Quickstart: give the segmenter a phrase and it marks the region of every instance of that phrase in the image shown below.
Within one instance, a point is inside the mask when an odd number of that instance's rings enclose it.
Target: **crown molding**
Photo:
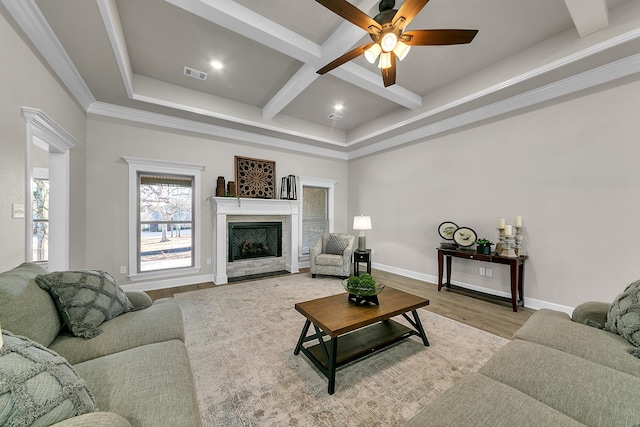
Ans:
[[[83,108],[86,109],[95,99],[76,68],[38,8],[34,0],[2,0],[2,2],[38,51],[46,60]]]
[[[124,107],[94,101],[88,109],[87,113],[140,123],[182,131],[195,133],[254,144],[312,155],[347,160],[347,153],[341,151],[323,148],[295,142],[251,132],[243,131],[205,123]]]
[[[528,107],[631,75],[640,72],[640,53],[611,63],[509,98],[420,128],[369,146],[349,152],[349,159],[353,159],[433,136],[454,129]]]
[[[602,42],[576,52],[512,78],[486,88],[482,90],[414,116],[369,133],[358,138],[347,141],[347,147],[355,145],[392,131],[396,130],[413,123],[420,121],[463,105],[502,90],[512,87],[550,72],[555,71],[584,59],[591,57],[640,38],[640,27]]]

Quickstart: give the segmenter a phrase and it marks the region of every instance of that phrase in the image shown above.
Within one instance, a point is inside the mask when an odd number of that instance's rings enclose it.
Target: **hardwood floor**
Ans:
[[[437,285],[374,269],[372,273],[377,280],[381,281],[387,285],[429,299],[431,303],[425,309],[460,322],[502,337],[510,339],[513,334],[536,310],[520,307],[516,313],[512,311],[510,302],[505,302],[471,294],[463,291],[446,290],[445,287],[438,293]],[[176,293],[215,287],[213,283],[200,284],[150,291],[146,291],[152,299],[171,297]],[[302,269],[300,274],[308,274],[308,269]]]

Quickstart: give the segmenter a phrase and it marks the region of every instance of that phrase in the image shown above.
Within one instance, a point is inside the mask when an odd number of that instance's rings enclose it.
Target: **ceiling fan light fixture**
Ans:
[[[397,35],[393,32],[386,32],[388,33],[384,34],[380,40],[380,44],[383,51],[385,52],[389,52],[393,51],[396,46],[398,42],[398,40]]]
[[[391,53],[389,52],[382,52],[380,55],[380,59],[379,61],[378,68],[383,69],[381,70],[387,69],[391,67]]]
[[[365,58],[369,63],[374,64],[376,60],[380,54],[382,50],[382,49],[379,44],[375,43],[372,46],[366,50],[364,54]]]
[[[412,47],[400,41],[398,41],[393,51],[397,58],[401,61],[406,57],[410,49]]]

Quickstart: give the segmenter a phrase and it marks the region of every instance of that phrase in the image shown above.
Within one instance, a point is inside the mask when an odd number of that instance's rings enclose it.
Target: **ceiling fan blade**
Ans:
[[[396,29],[404,29],[415,17],[419,13],[429,0],[406,0],[395,15],[393,19],[392,24]]]
[[[341,56],[317,71],[317,74],[324,74],[345,63],[357,57],[362,54],[370,47],[375,43],[366,43]]]
[[[395,84],[396,78],[396,59],[395,55],[391,52],[391,67],[386,69],[382,69],[382,75],[385,88],[386,87],[390,86]]]
[[[379,34],[382,28],[378,23],[359,9],[345,0],[316,0],[316,1],[335,13],[348,21],[370,33],[373,33],[371,27],[377,28]]]
[[[401,39],[405,44],[412,46],[437,45],[443,45],[466,44],[471,42],[479,31],[477,30],[464,30],[445,29],[441,30],[417,30],[407,31],[402,34]],[[410,40],[405,40],[405,38],[410,38]]]

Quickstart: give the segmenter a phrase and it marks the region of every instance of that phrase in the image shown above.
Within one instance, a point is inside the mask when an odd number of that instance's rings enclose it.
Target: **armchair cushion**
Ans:
[[[349,241],[347,237],[342,236],[334,234],[331,234],[327,241],[325,252],[327,254],[338,255],[342,256],[349,243]]]

